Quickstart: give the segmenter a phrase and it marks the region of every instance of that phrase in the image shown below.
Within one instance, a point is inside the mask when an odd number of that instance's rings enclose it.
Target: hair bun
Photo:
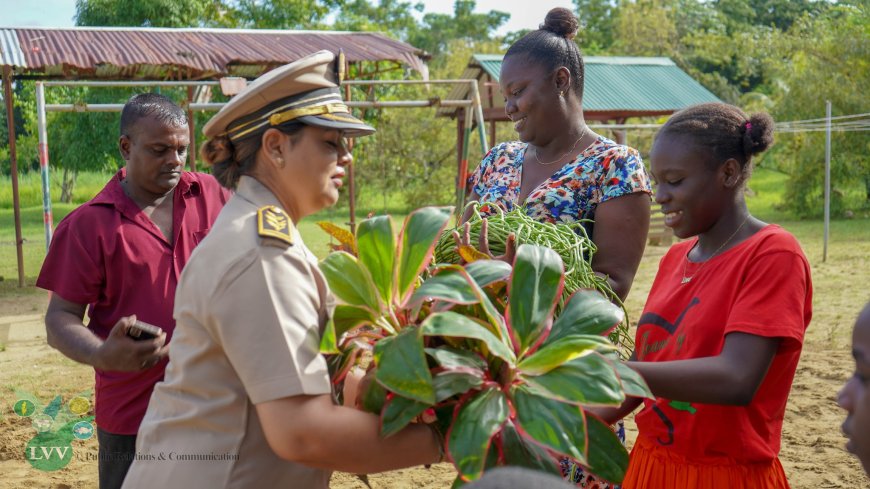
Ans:
[[[234,146],[230,139],[225,134],[208,139],[200,148],[200,156],[208,164],[212,166],[221,163],[232,161],[234,156]]]
[[[572,11],[566,8],[558,7],[550,10],[545,17],[544,23],[539,26],[539,29],[551,32],[572,41],[577,34],[579,25],[578,18],[574,15]]]
[[[771,116],[765,112],[761,112],[750,115],[749,120],[744,124],[744,150],[746,155],[750,157],[764,151],[771,146],[773,142],[774,122]]]

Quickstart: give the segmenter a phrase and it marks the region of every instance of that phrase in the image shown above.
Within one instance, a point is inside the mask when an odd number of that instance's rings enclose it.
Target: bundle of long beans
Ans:
[[[569,224],[556,224],[541,222],[529,216],[524,208],[518,206],[509,212],[505,212],[496,205],[497,213],[487,217],[487,236],[490,253],[495,256],[504,254],[509,233],[514,233],[517,247],[523,244],[534,244],[548,247],[559,254],[565,267],[563,301],[578,289],[592,289],[599,290],[613,302],[625,308],[605,278],[595,274],[591,267],[592,257],[597,250],[595,243],[590,239],[580,221]],[[435,263],[461,263],[452,231],[457,231],[462,235],[464,231],[464,225],[460,225],[456,228],[446,230],[440,238],[434,253]],[[470,202],[467,206],[473,206],[475,212],[469,220],[470,227],[469,238],[472,245],[477,244],[482,227],[483,217],[479,211],[480,206],[479,202]],[[633,342],[628,332],[628,316],[611,334],[611,340],[616,344],[629,350]]]

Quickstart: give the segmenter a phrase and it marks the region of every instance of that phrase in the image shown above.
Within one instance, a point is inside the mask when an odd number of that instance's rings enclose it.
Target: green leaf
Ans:
[[[541,375],[569,361],[594,351],[605,352],[617,349],[607,338],[589,335],[571,335],[562,338],[551,344],[544,346],[533,354],[519,362],[518,367],[522,372],[528,375]]]
[[[584,289],[578,291],[572,295],[562,311],[556,319],[544,344],[550,344],[566,336],[576,334],[585,334],[601,336],[607,333],[624,320],[624,311],[618,306],[609,301],[604,295],[595,290]]]
[[[502,450],[505,465],[524,467],[552,474],[561,477],[562,475],[559,467],[551,454],[540,446],[524,439],[517,430],[512,421],[508,420],[505,424],[501,432]]]
[[[414,284],[422,271],[431,260],[434,247],[440,234],[450,218],[452,209],[448,207],[424,207],[413,212],[407,217],[399,239],[400,244],[398,264],[396,271],[396,298],[399,304],[404,304],[412,292]]]
[[[475,395],[461,406],[447,437],[447,446],[452,460],[464,480],[473,480],[479,478],[483,472],[487,455],[487,450],[491,443],[492,438],[507,418],[509,413],[509,406],[505,396],[499,389],[487,389]]]
[[[325,327],[321,339],[319,349],[321,354],[336,354],[341,353],[337,345],[335,327],[334,322],[334,318],[330,318]]]
[[[473,288],[478,298],[479,303],[484,313],[486,320],[492,327],[492,331],[496,333],[498,338],[506,345],[510,348],[511,342],[509,330],[503,316],[495,306],[486,294],[483,289],[476,284],[473,284]]]
[[[560,256],[554,251],[546,247],[533,245],[523,245],[518,248],[509,287],[508,321],[514,336],[517,352],[520,356],[539,339],[542,332],[549,326],[556,303],[561,295],[563,284],[563,266]]]
[[[624,393],[628,396],[654,399],[655,397],[651,392],[648,386],[642,376],[622,362],[614,361],[616,371],[620,379]]]
[[[390,216],[376,216],[362,221],[357,228],[357,244],[359,260],[367,268],[384,304],[391,304],[392,298],[392,283],[394,275],[394,264],[396,253],[396,246]]]
[[[387,390],[377,382],[370,382],[365,390],[362,394],[361,404],[364,411],[376,414],[381,414],[383,408],[386,402]]]
[[[509,347],[482,325],[467,317],[451,311],[447,311],[433,314],[426,318],[421,325],[425,336],[440,336],[470,338],[482,341],[492,354],[506,361],[511,366],[515,365],[516,359]]]
[[[375,377],[387,389],[399,395],[431,405],[435,403],[435,393],[432,384],[432,378],[427,363],[423,345],[421,328],[412,326],[404,329],[388,342],[382,341],[378,342],[375,348],[378,361]]]
[[[567,403],[595,405],[619,405],[625,399],[620,381],[612,364],[598,353],[591,353],[574,359],[539,376],[526,376],[525,379],[530,386],[536,387],[536,393]]]
[[[446,266],[439,269],[434,276],[425,280],[412,296],[410,303],[414,304],[425,299],[430,298],[456,304],[473,304],[479,301],[470,282],[471,279],[460,266]]]
[[[546,446],[557,452],[568,456],[585,464],[587,447],[586,436],[586,423],[584,414],[578,406],[536,395],[524,386],[518,386],[513,389],[511,393],[519,427],[525,436],[530,437],[538,443]]]
[[[340,341],[342,336],[350,330],[359,326],[366,324],[374,324],[375,320],[372,313],[369,309],[343,304],[338,304],[335,308],[331,319],[334,325],[336,340]]]
[[[485,287],[498,281],[505,280],[509,277],[512,270],[511,265],[500,260],[479,260],[464,266],[467,272],[480,287]]]
[[[435,389],[436,397],[436,402],[439,403],[457,394],[463,394],[473,389],[479,388],[483,383],[483,371],[477,370],[449,370],[437,374],[433,379],[433,385]]]
[[[345,252],[333,252],[320,262],[320,268],[326,278],[330,288],[337,298],[349,305],[366,307],[374,311],[380,311],[377,291],[368,272],[355,257]]]
[[[431,405],[396,395],[387,401],[383,411],[381,431],[381,436],[388,437],[396,433],[405,427],[415,418],[426,410]]]
[[[443,346],[438,348],[426,348],[425,351],[442,367],[446,369],[461,368],[466,368],[484,370],[487,368],[486,362],[479,354],[466,350],[462,350]]]
[[[480,260],[467,265],[465,269],[472,279],[472,287],[479,303],[483,310],[487,322],[493,326],[492,330],[507,346],[511,344],[509,331],[502,314],[492,303],[483,288],[509,276],[512,267],[504,262],[497,260]]]
[[[629,454],[610,426],[594,416],[586,416],[589,445],[594,449],[589,450],[588,464],[583,464],[588,467],[589,471],[602,478],[613,483],[618,483],[622,482],[629,463]]]

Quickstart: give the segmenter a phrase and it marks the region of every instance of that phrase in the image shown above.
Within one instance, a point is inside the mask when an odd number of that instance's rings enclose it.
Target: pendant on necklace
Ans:
[[[693,277],[683,277],[681,281],[681,284],[685,284],[690,282],[692,278]]]

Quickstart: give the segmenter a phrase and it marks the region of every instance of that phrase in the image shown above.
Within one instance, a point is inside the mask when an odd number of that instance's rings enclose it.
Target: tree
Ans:
[[[585,53],[594,54],[605,52],[613,45],[614,41],[616,1],[612,0],[573,0],[580,23],[580,27],[577,37],[578,44],[583,47]]]
[[[476,5],[476,0],[456,0],[454,4],[454,12],[452,16],[448,14],[428,13],[424,15],[422,29],[415,31],[408,41],[413,45],[421,48],[433,54],[440,54],[445,52],[451,40],[460,40],[469,43],[487,41],[491,39],[494,31],[507,21],[510,17],[509,13],[495,10],[480,14],[472,12]]]
[[[748,25],[774,27],[782,31],[786,31],[797,21],[805,15],[817,16],[829,6],[829,2],[817,0],[716,0],[713,7],[729,19],[732,29],[739,30]]]
[[[76,9],[75,20],[77,26],[110,26],[151,27],[189,27],[201,25],[203,20],[207,18],[209,13],[213,14],[216,3],[212,0],[140,0],[136,1],[118,0],[76,0]]]
[[[391,204],[386,200],[393,189],[400,189],[400,195],[408,209],[427,205],[452,203],[455,199],[457,142],[455,121],[436,116],[436,108],[396,109],[370,111],[367,121],[379,129],[374,135],[359,139],[354,150],[355,166],[360,170],[355,174],[359,185],[361,202],[367,202],[370,207],[360,209],[363,213],[384,210]],[[453,40],[444,48],[451,55],[441,54],[429,62],[431,79],[459,79],[473,53],[499,53],[502,47],[498,40],[470,44],[461,40]],[[423,100],[439,97],[445,100],[452,85],[417,85],[409,87],[383,87],[375,93],[378,100],[416,99]],[[473,167],[483,155],[474,133],[470,141],[469,164]]]
[[[616,40],[613,47],[624,54],[636,56],[666,56],[675,51],[678,40],[676,36],[676,27],[669,6],[658,0],[635,0],[622,3],[616,16],[615,27]]]
[[[15,126],[17,161],[19,171],[25,172],[31,169],[38,169],[37,147],[38,139],[36,129],[35,100],[33,96],[33,83],[16,80],[12,87],[14,104],[13,109],[13,117],[15,121]],[[0,91],[0,134],[0,161],[3,165],[0,169],[0,173],[7,174],[11,171],[11,157],[9,147],[9,141],[8,122],[6,116],[5,101]]]
[[[378,31],[387,33],[402,40],[406,40],[415,35],[421,28],[412,12],[422,12],[424,7],[423,3],[414,3],[398,0],[379,0],[376,5],[367,0],[348,0],[340,9],[332,28],[338,30],[361,31]]]
[[[818,19],[806,14],[796,21],[790,30],[773,47],[774,51],[791,54],[774,64],[779,90],[775,95],[776,107],[774,114],[780,122],[824,118],[826,99],[831,100],[834,115],[867,113],[866,87],[870,86],[870,12],[865,5],[836,5],[824,16]],[[791,174],[785,200],[787,208],[800,216],[819,216],[822,211],[824,168],[824,131],[779,135],[786,170]],[[867,157],[870,147],[866,132],[833,132],[832,137],[832,214],[841,215],[847,210],[870,207],[870,161]]]
[[[218,15],[213,16],[216,24],[220,26],[265,29],[325,29],[329,27],[323,21],[337,8],[344,4],[344,0],[236,0],[230,2],[218,4]]]
[[[72,202],[76,178],[79,171],[107,171],[117,169],[122,164],[117,147],[119,113],[48,113],[47,118],[47,131],[52,166],[63,169],[61,202]],[[76,25],[82,26],[187,27],[201,25],[207,19],[216,15],[216,3],[212,0],[145,0],[133,2],[122,0],[76,0]],[[64,88],[46,90],[47,103],[121,103],[139,90],[116,88]],[[37,135],[34,84],[26,81],[23,85],[22,104],[28,104],[25,120],[26,134]],[[167,95],[180,94],[180,90],[163,90]],[[24,144],[24,155],[31,152],[30,144]],[[35,156],[35,146],[32,150]]]

